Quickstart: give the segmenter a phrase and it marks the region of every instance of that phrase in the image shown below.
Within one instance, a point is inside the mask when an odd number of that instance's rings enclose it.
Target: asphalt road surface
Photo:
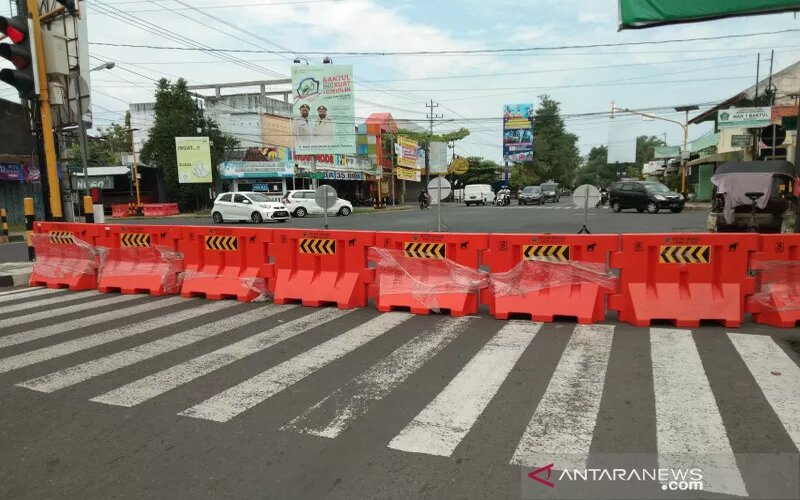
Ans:
[[[798,498],[800,431],[800,333],[747,324],[738,331],[707,325],[697,329],[639,328],[614,322],[590,326],[495,320],[487,316],[460,318],[376,312],[372,307],[348,311],[255,303],[59,291],[39,289],[0,291],[0,498],[279,498],[579,498],[590,494],[597,498]],[[696,470],[702,477],[703,492],[669,494],[660,481],[583,481],[564,479],[564,471],[590,468]]]

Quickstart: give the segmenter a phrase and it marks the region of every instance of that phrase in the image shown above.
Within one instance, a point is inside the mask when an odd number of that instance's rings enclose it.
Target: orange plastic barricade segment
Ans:
[[[316,307],[326,304],[336,304],[341,310],[366,306],[368,301],[368,287],[371,280],[367,258],[368,249],[375,243],[375,233],[362,231],[323,231],[286,229],[276,231],[271,251],[274,255],[275,277],[270,282],[270,288],[274,293],[274,303],[281,304],[299,301],[305,306]]]
[[[751,267],[756,273],[757,287],[756,293],[747,299],[747,309],[755,322],[783,328],[791,328],[797,326],[800,321],[800,234],[759,235],[759,251],[753,256]]]
[[[50,223],[35,223],[32,241],[36,251],[36,259],[34,263],[30,280],[30,286],[46,286],[50,288],[68,288],[74,291],[95,289],[97,285],[97,276],[101,255],[94,246],[96,235],[96,227],[90,224]]]
[[[489,241],[489,251],[484,253],[484,263],[488,265],[491,272],[490,287],[482,293],[482,302],[489,305],[490,313],[499,319],[507,319],[512,315],[528,315],[535,321],[552,322],[555,317],[574,317],[579,323],[588,324],[604,320],[606,315],[606,297],[616,291],[617,280],[609,271],[607,264],[609,253],[618,249],[619,235],[543,235],[491,234]]]
[[[204,296],[208,299],[217,300],[225,298],[235,298],[240,301],[247,302],[266,299],[268,294],[267,282],[273,275],[273,266],[270,262],[269,245],[272,241],[274,231],[267,229],[222,228],[198,227],[184,227],[179,245],[179,249],[184,256],[185,268],[181,290],[182,297]]]
[[[432,312],[448,312],[455,317],[476,313],[478,308],[478,291],[488,285],[488,278],[485,272],[479,270],[481,252],[488,247],[488,234],[450,234],[434,233],[378,232],[376,236],[376,248],[371,254],[370,260],[376,263],[374,294],[378,310],[384,312],[400,308],[408,309],[414,314],[428,314]]]
[[[177,250],[182,234],[181,228],[137,225],[133,226],[105,225],[102,230],[102,235],[97,239],[98,245],[106,246],[98,277],[98,290],[102,292],[117,291],[124,293],[148,293],[152,295],[179,294],[184,270],[183,255]]]
[[[751,254],[758,248],[758,235],[750,234],[640,234],[622,236],[621,252],[612,254],[611,266],[620,270],[620,292],[609,297],[609,309],[618,311],[618,319],[639,326],[649,326],[653,320],[668,320],[680,327],[694,328],[705,320],[720,321],[725,327],[739,327],[743,320],[745,297],[754,293],[755,281],[748,274],[748,265]]]

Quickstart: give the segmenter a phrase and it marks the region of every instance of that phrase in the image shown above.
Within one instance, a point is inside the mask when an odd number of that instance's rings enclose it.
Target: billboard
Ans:
[[[739,16],[774,13],[800,10],[800,2],[796,0],[731,0],[719,1],[675,0],[619,0],[620,29],[627,29],[644,28],[670,24],[702,21]]]
[[[447,157],[447,144],[443,142],[434,142],[432,141],[430,145],[430,172],[432,175],[441,174],[447,174],[448,168],[449,167]]]
[[[503,105],[503,152],[504,160],[515,162],[531,161],[533,157],[533,104]]]
[[[417,141],[406,137],[398,137],[398,144],[397,165],[399,166],[413,168],[417,168],[418,155],[417,151],[418,147]]]
[[[237,161],[226,161],[217,166],[221,178],[226,179],[241,179],[254,178],[256,179],[290,177],[294,175],[294,163],[291,161]]]
[[[288,148],[294,147],[292,139],[293,138],[291,120],[290,118],[276,115],[263,114],[261,117],[261,138],[263,144]]]
[[[212,183],[212,173],[210,147],[209,137],[175,137],[178,172],[178,177],[179,183]]]
[[[292,134],[296,154],[356,154],[355,142],[354,103],[351,65],[325,65],[298,65],[292,66],[291,74],[294,99],[292,121]]]

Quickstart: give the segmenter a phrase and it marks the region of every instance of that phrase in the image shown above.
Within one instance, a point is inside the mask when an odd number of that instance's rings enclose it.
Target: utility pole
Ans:
[[[770,93],[769,95],[770,99],[770,112],[775,102],[775,97],[776,91],[772,89],[773,64],[774,58],[774,48],[771,52],[770,63],[770,73],[768,86]],[[776,149],[776,145],[777,127],[773,122],[772,127],[772,143],[771,160],[775,160]]]
[[[753,136],[752,159],[757,161],[758,155],[759,144],[760,142],[758,129],[753,129]],[[759,90],[760,72],[760,52],[757,56],[757,61],[756,82],[755,87],[754,106],[758,105]]]
[[[431,109],[427,116],[429,120],[429,129],[425,146],[425,173],[426,177],[425,186],[429,185],[430,179],[430,144],[433,133],[433,124],[435,119],[442,118],[443,115],[434,113],[434,109],[440,107],[431,98],[430,104],[426,104],[426,108]]]

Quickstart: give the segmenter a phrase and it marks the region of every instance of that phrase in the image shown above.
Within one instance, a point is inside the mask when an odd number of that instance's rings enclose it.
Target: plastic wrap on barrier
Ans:
[[[165,246],[155,245],[151,247],[135,247],[105,248],[102,256],[98,274],[99,289],[102,293],[116,288],[125,293],[135,293],[141,290],[148,291],[154,295],[179,293],[183,278],[183,254]]]
[[[36,252],[36,259],[33,265],[30,283],[33,286],[44,286],[54,287],[67,286],[73,290],[80,290],[95,289],[97,281],[97,273],[103,251],[82,240],[69,235],[35,233],[30,236]]]
[[[489,278],[486,272],[467,267],[447,259],[417,259],[407,257],[404,251],[372,247],[369,251],[369,260],[376,263],[376,282],[380,296],[399,295],[410,295],[417,305],[411,307],[413,313],[420,306],[425,309],[438,313],[444,308],[436,297],[453,294],[473,294],[487,286]]]
[[[273,293],[269,291],[266,278],[242,276],[238,277],[222,276],[188,269],[183,272],[183,280],[187,282],[193,282],[201,284],[209,289],[214,289],[218,287],[224,287],[227,293],[225,294],[235,295],[241,302],[264,302],[273,300]],[[238,281],[238,291],[231,287],[232,281]]]
[[[617,279],[605,264],[573,261],[563,262],[555,262],[532,260],[522,260],[514,268],[506,272],[492,274],[490,278],[490,288],[495,297],[502,297],[521,296],[532,292],[566,286],[593,283],[612,294],[617,288]]]
[[[759,287],[756,293],[750,297],[750,302],[757,307],[759,312],[777,312],[800,311],[800,261],[762,261],[755,266],[758,276]]]

